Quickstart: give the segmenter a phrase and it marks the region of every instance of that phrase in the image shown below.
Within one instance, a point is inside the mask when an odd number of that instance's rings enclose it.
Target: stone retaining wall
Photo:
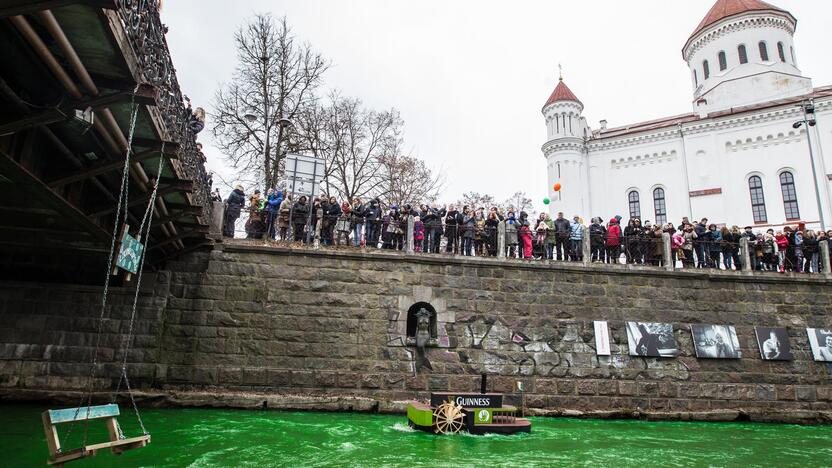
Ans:
[[[488,373],[491,391],[511,393],[517,380],[525,382],[527,407],[563,414],[644,415],[679,418],[733,415],[758,420],[828,420],[832,410],[831,365],[813,362],[804,327],[832,328],[832,283],[820,277],[701,271],[664,272],[658,269],[602,265],[582,266],[386,253],[299,251],[232,244],[219,251],[196,253],[167,267],[143,297],[135,351],[130,355],[131,371],[145,392],[195,392],[279,394],[375,399],[385,403],[425,397],[431,391],[478,391],[481,373]],[[0,384],[7,396],[16,390],[76,390],[86,374],[82,356],[94,334],[95,289],[65,286],[42,293],[44,286],[0,284]],[[681,353],[674,359],[629,357],[624,322],[630,320],[673,323]],[[688,325],[694,323],[735,325],[744,357],[740,360],[696,359]],[[436,310],[438,345],[427,353],[433,369],[415,372],[414,349],[406,345],[406,312],[416,302],[428,303]],[[761,361],[753,326],[788,326],[795,359],[790,362]],[[595,356],[593,320],[609,321],[613,356]],[[106,324],[106,342],[113,344],[123,326],[119,320]],[[122,318],[127,288],[119,292],[112,309]],[[96,386],[104,389],[117,374],[106,368]]]

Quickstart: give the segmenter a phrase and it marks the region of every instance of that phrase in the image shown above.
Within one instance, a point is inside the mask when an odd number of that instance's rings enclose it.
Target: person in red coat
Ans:
[[[607,261],[609,263],[618,263],[621,251],[622,232],[617,218],[612,218],[608,224],[605,245],[606,243]]]

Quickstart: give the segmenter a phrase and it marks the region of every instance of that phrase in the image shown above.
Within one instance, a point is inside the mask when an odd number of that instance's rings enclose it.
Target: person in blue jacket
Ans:
[[[271,188],[267,190],[267,196],[265,202],[265,209],[267,216],[267,231],[269,239],[275,239],[276,235],[276,222],[283,199],[282,191]]]

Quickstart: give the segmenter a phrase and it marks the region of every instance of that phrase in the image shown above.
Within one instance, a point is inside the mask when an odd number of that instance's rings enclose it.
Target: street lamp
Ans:
[[[808,102],[804,101],[799,106],[803,112],[803,119],[793,123],[793,129],[799,129],[806,124],[806,130],[807,140],[809,147],[809,152],[816,198],[818,208],[821,227],[824,231],[827,229],[824,217],[819,185],[818,186],[814,155],[810,132],[810,127],[815,127],[817,123],[815,116],[815,109],[813,101],[809,100]]]

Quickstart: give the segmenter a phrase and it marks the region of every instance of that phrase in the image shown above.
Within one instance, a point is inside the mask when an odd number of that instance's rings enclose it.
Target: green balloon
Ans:
[[[544,204],[546,205],[550,204],[550,199],[548,198],[544,198],[543,201]]]

